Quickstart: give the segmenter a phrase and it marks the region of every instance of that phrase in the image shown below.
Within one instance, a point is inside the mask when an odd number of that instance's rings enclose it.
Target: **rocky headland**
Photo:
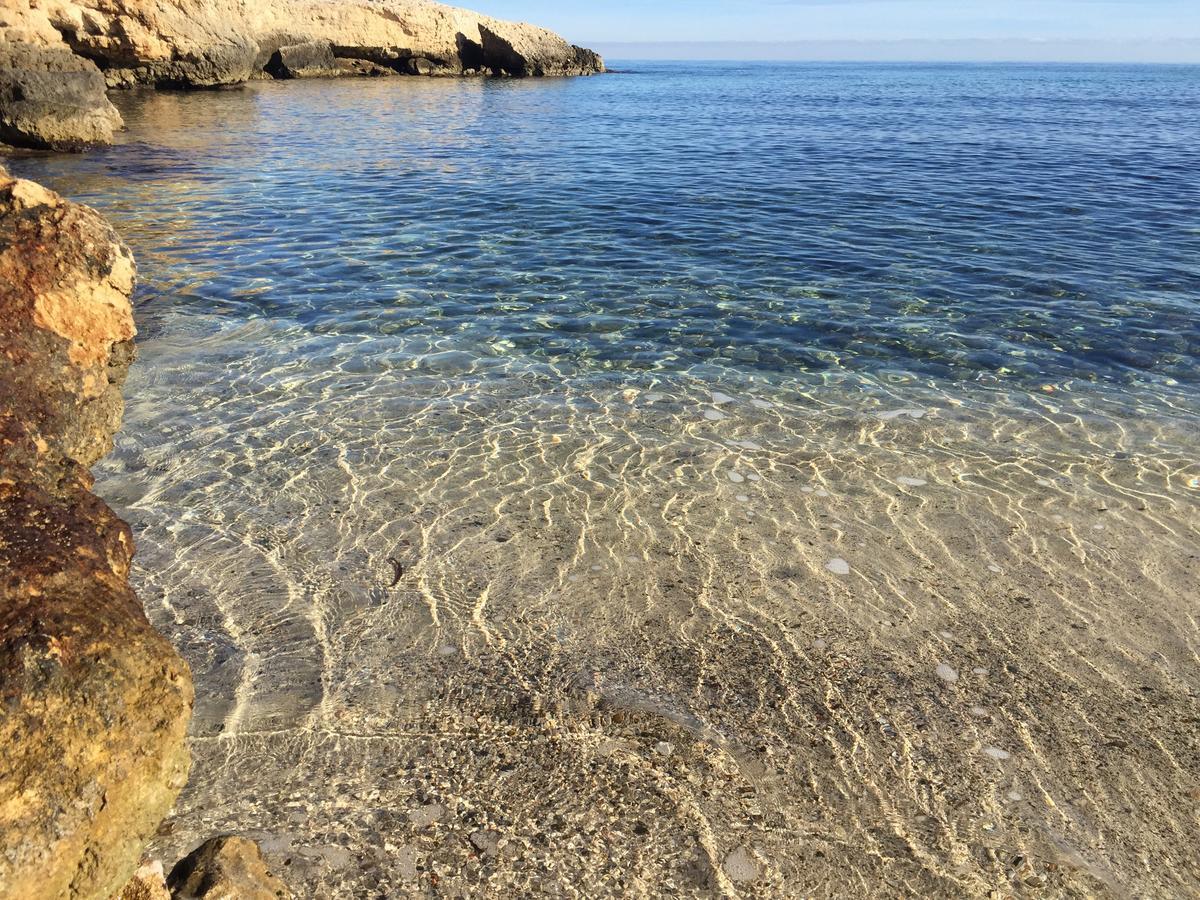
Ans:
[[[261,78],[412,75],[435,76],[531,76],[586,75],[605,71],[601,57],[537,26],[503,21],[425,0],[235,0],[150,2],[146,0],[17,0],[15,5],[0,8],[0,143],[39,149],[72,149],[109,143],[122,120],[105,91],[140,86],[164,88],[217,88]]]

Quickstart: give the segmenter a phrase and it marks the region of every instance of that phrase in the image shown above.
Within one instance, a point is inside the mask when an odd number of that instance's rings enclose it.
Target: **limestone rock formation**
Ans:
[[[35,17],[40,9],[62,40],[76,55],[93,60],[107,73],[111,84],[119,86],[134,82],[168,86],[208,87],[245,81],[255,71],[259,48],[253,36],[247,31],[239,0],[167,0],[31,0]]]
[[[603,60],[595,53],[579,49],[552,32],[534,25],[508,22],[427,0],[275,0],[255,5],[247,14],[249,30],[263,46],[290,37],[288,42],[328,40],[338,57],[367,59],[402,71],[444,74],[488,73],[524,76],[586,75],[604,71]],[[429,65],[408,66],[409,60],[425,60]]]
[[[258,846],[247,838],[230,835],[225,835],[208,840],[177,864],[167,880],[175,900],[226,900],[233,897],[239,900],[274,900],[291,897],[290,892],[279,878],[270,872]]]
[[[142,864],[136,871],[133,877],[113,900],[172,900],[167,886],[163,868],[160,862],[155,861]]]
[[[279,47],[268,61],[265,70],[274,77],[283,79],[327,76],[341,74],[334,56],[331,45],[327,42],[320,41]]]
[[[508,23],[486,21],[479,24],[484,64],[501,73],[518,76],[583,75],[603,70],[603,63],[598,53],[568,44],[552,32],[526,25],[513,26]]]
[[[0,491],[0,797],[0,899],[108,898],[130,879],[146,843],[184,785],[188,764],[185,736],[192,699],[191,675],[169,643],[150,626],[127,580],[134,544],[128,527],[92,492],[88,467],[109,449],[123,411],[119,391],[132,355],[133,322],[129,297],[135,275],[131,255],[99,215],[0,171]]]
[[[121,118],[107,97],[105,79],[93,62],[73,55],[67,48],[9,41],[0,43],[0,142],[43,149],[80,149],[87,146],[111,142],[114,130],[121,126]]]
[[[0,142],[43,148],[72,148],[109,141],[121,118],[103,95],[104,86],[212,87],[242,83],[263,73],[285,78],[353,74],[380,74],[380,69],[415,75],[584,75],[604,71],[604,63],[596,53],[571,45],[553,32],[531,25],[506,22],[427,0],[237,0],[16,0],[11,8],[0,9]]]

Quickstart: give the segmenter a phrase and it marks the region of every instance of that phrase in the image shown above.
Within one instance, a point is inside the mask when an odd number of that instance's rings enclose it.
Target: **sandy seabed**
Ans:
[[[327,357],[261,333],[270,323],[247,323],[204,342],[173,334],[145,340],[123,438],[98,485],[140,535],[138,586],[151,615],[193,665],[197,686],[192,779],[154,849],[171,860],[217,831],[253,835],[300,897],[737,896],[1192,896],[1200,892],[1200,737],[1198,604],[1200,493],[1196,432],[1168,416],[1118,414],[1070,393],[977,398],[842,382],[810,390],[670,377],[590,382],[586,391],[546,372],[480,378],[451,353],[394,373],[368,342]]]

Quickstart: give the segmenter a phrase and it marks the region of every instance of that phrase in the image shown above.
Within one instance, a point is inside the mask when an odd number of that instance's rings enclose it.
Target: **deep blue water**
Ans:
[[[443,81],[412,79],[264,84],[224,93],[126,95],[119,100],[130,126],[120,146],[90,155],[17,160],[14,168],[106,210],[132,244],[141,263],[143,330],[187,314],[286,318],[320,334],[396,334],[398,354],[450,350],[471,357],[512,356],[568,376],[618,372],[727,373],[800,380],[846,371],[895,383],[995,385],[1004,390],[1089,382],[1105,394],[1173,397],[1186,405],[1200,372],[1200,67],[648,63],[617,61],[608,77],[549,81]]]

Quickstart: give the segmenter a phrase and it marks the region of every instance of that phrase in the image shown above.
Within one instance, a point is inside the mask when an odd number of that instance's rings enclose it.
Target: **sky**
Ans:
[[[597,49],[611,57],[746,58],[1112,59],[1200,62],[1200,0],[723,0],[451,0],[498,17],[532,22],[554,29],[573,42]]]

